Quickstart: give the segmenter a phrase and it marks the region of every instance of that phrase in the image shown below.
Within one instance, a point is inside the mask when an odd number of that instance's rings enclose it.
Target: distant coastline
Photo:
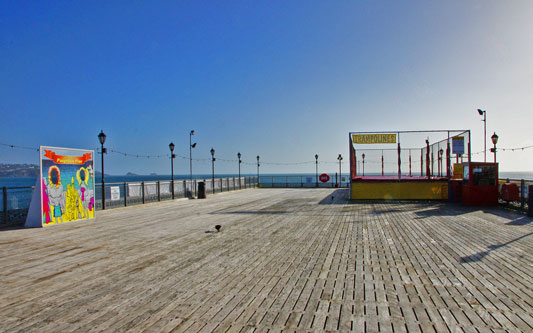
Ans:
[[[32,177],[34,178],[39,176],[39,165],[31,164],[8,164],[0,163],[0,177],[7,178],[17,178]],[[101,172],[96,171],[94,176],[101,177]],[[105,174],[106,177],[111,175]],[[135,175],[134,173],[130,175]]]
[[[8,179],[11,178],[31,178],[36,179],[39,175],[39,166],[34,164],[6,164],[0,163],[0,178]],[[115,175],[105,174],[106,181],[124,181],[121,179],[128,178],[127,181],[148,180],[165,180],[170,179],[170,175],[161,175],[154,173],[144,175],[128,172],[123,175]],[[526,179],[533,180],[533,171],[500,171],[499,178],[522,179]],[[261,176],[265,177],[296,176],[313,177],[315,173],[261,173]],[[210,178],[211,175],[196,174],[198,175],[193,175],[194,178],[202,179],[203,178]],[[237,177],[237,175],[231,174],[217,174],[216,177]],[[175,179],[187,179],[189,175],[175,175]],[[101,178],[101,172],[95,170],[95,176],[97,179],[97,183]],[[242,174],[242,176],[255,176],[255,174]],[[344,172],[343,176],[348,176]],[[332,174],[333,172],[326,172]]]
[[[32,164],[4,164],[0,163],[0,177],[8,177],[12,178],[17,177],[37,177],[39,174],[39,166]]]

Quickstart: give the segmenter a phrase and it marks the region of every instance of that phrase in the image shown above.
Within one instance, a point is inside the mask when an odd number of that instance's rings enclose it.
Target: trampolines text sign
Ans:
[[[396,143],[396,134],[354,134],[352,135],[353,141],[353,143],[358,144],[387,144]]]

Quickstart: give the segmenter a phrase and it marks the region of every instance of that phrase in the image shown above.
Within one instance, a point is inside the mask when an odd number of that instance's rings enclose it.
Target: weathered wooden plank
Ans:
[[[521,217],[512,212],[481,210],[438,203],[346,202],[346,190],[316,189],[271,189],[243,191],[212,196],[205,200],[177,200],[99,212],[97,220],[90,223],[66,224],[42,230],[0,231],[0,331],[61,331],[221,331],[375,331],[529,331],[533,330],[533,291],[531,285],[533,270],[532,224],[511,225],[507,222]],[[204,233],[216,224],[224,225],[221,233]]]

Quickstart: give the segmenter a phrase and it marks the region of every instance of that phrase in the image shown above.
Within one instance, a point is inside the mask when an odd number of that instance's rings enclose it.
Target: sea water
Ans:
[[[292,174],[260,174],[261,181],[268,182],[274,181],[274,183],[298,183],[315,182],[316,175],[309,173],[301,174],[296,173]],[[110,176],[105,177],[105,184],[130,182],[153,181],[170,181],[171,175],[146,175],[124,176]],[[33,177],[0,177],[0,187],[23,187],[34,186],[36,179]],[[533,172],[499,172],[499,179],[518,179],[533,180]],[[225,178],[238,177],[237,173],[216,175],[216,178]],[[193,179],[211,179],[212,175],[193,175]],[[175,175],[173,179],[180,180],[189,179],[189,175]],[[335,173],[329,173],[331,181],[335,182]],[[255,177],[255,174],[241,174],[242,177]],[[96,176],[96,184],[101,184],[101,178]],[[344,183],[349,175],[342,174]]]

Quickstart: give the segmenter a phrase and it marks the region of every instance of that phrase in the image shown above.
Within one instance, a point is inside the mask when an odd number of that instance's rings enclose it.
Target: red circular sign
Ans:
[[[319,178],[320,181],[326,183],[324,182],[328,182],[330,180],[330,176],[327,174],[324,173],[320,175]]]

